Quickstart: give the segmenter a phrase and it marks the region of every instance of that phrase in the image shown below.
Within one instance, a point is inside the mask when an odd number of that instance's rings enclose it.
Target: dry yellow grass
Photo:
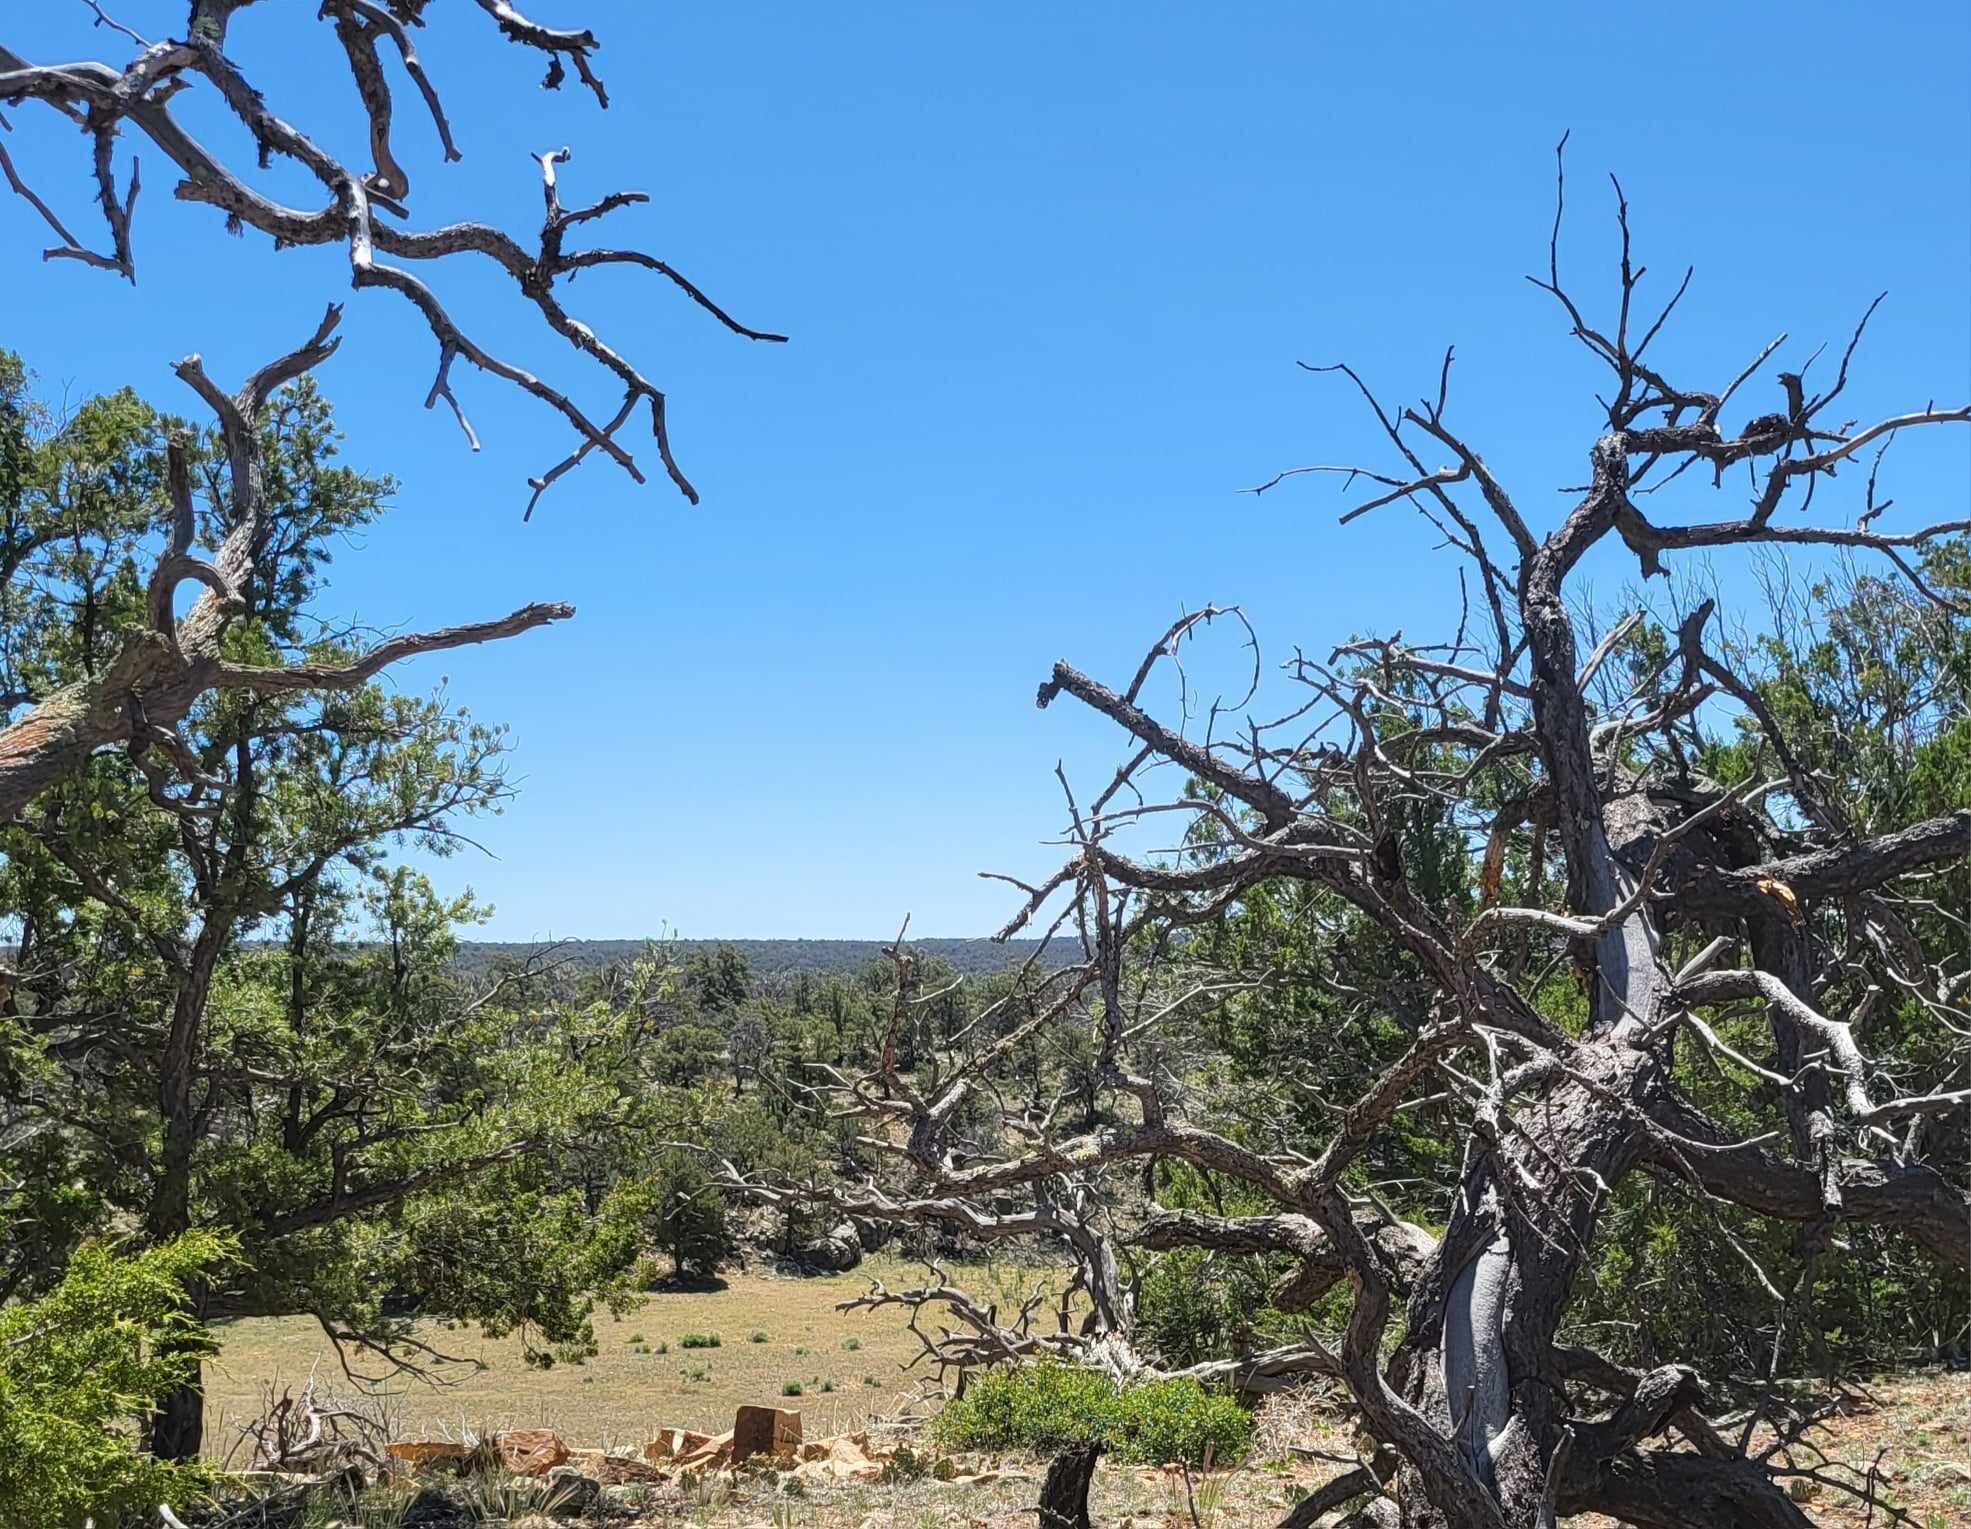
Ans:
[[[448,1385],[396,1382],[387,1387],[389,1409],[400,1437],[458,1437],[460,1430],[549,1425],[587,1446],[640,1442],[667,1425],[722,1431],[742,1402],[798,1407],[806,1414],[810,1434],[839,1432],[895,1411],[913,1394],[924,1367],[906,1373],[901,1367],[922,1350],[899,1309],[837,1313],[835,1302],[864,1293],[875,1276],[895,1289],[922,1282],[923,1267],[877,1258],[853,1273],[801,1279],[733,1272],[719,1291],[654,1293],[624,1318],[597,1314],[598,1355],[581,1364],[538,1370],[523,1363],[517,1338],[486,1340],[473,1328],[434,1328],[424,1335],[436,1348],[483,1362],[483,1370],[454,1372]],[[260,1415],[265,1388],[300,1387],[313,1366],[345,1391],[336,1354],[312,1317],[246,1319],[219,1326],[220,1355],[207,1366],[207,1450],[222,1457],[239,1437],[238,1422]],[[1026,1268],[951,1268],[950,1279],[983,1298],[1017,1297],[1051,1275]],[[690,1332],[720,1334],[718,1348],[683,1350],[679,1338]],[[783,1398],[783,1384],[792,1380],[804,1388],[799,1398]],[[755,1330],[768,1335],[761,1344],[748,1341]]]

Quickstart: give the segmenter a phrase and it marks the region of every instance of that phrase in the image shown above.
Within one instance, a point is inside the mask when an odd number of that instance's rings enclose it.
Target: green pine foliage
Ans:
[[[731,1249],[723,1199],[704,1164],[695,1155],[673,1147],[660,1156],[647,1188],[652,1204],[649,1223],[654,1242],[671,1256],[678,1276],[708,1275]],[[715,1346],[717,1336],[691,1334],[680,1340],[681,1346],[692,1347],[691,1338],[702,1337],[711,1340],[702,1346]]]
[[[40,1297],[0,1309],[0,1521],[13,1529],[80,1529],[86,1522],[113,1523],[121,1513],[147,1513],[161,1503],[182,1508],[212,1483],[207,1470],[159,1462],[140,1448],[140,1429],[155,1403],[184,1380],[209,1346],[205,1331],[186,1314],[186,1286],[223,1268],[234,1257],[229,1240],[202,1231],[135,1254],[117,1254],[97,1242],[78,1248],[59,1282]]]

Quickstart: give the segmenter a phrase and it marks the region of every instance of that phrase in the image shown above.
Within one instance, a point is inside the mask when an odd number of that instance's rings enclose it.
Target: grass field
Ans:
[[[512,1426],[551,1426],[582,1447],[642,1442],[664,1426],[727,1429],[737,1404],[754,1402],[799,1409],[809,1438],[834,1434],[910,1408],[919,1372],[900,1368],[920,1351],[899,1310],[837,1313],[834,1302],[864,1293],[875,1276],[894,1289],[920,1282],[922,1268],[877,1258],[853,1274],[797,1279],[736,1272],[719,1291],[656,1293],[623,1319],[598,1318],[599,1355],[585,1363],[538,1371],[523,1364],[517,1340],[486,1341],[470,1330],[429,1332],[435,1345],[485,1363],[447,1387],[395,1384],[389,1400],[397,1437],[451,1437]],[[1971,1375],[1930,1371],[1871,1383],[1863,1402],[1816,1437],[1830,1456],[1865,1466],[1876,1460],[1892,1497],[1919,1529],[1971,1524]],[[1031,1524],[1030,1506],[1044,1462],[1009,1460],[1005,1476],[992,1486],[846,1485],[798,1505],[777,1501],[770,1481],[721,1500],[666,1488],[660,1520],[726,1528],[759,1524],[769,1503],[784,1522],[825,1529]],[[299,1387],[313,1365],[341,1385],[338,1361],[311,1318],[243,1320],[220,1328],[221,1354],[208,1370],[208,1444],[220,1456],[238,1436],[235,1421],[259,1414],[266,1385]],[[1298,1491],[1314,1486],[1335,1470],[1277,1443],[1212,1487],[1218,1526],[1276,1521]],[[1094,1486],[1098,1522],[1190,1526],[1181,1482],[1152,1473],[1104,1467]],[[1346,1416],[1317,1403],[1294,1418],[1292,1443],[1345,1458],[1352,1448]],[[1001,1268],[950,1269],[950,1279],[981,1297],[1014,1305],[1046,1271]],[[1830,1491],[1815,1491],[1802,1505],[1824,1529],[1872,1529],[1886,1520]],[[686,1333],[719,1334],[718,1347],[682,1347]],[[1591,1517],[1570,1520],[1575,1529],[1611,1529],[1609,1521]],[[802,1386],[798,1397],[782,1396],[789,1381]]]
[[[640,1442],[669,1425],[723,1431],[742,1402],[801,1408],[810,1436],[838,1432],[898,1409],[913,1394],[921,1368],[906,1374],[901,1367],[922,1351],[901,1309],[841,1313],[834,1303],[866,1292],[873,1277],[896,1289],[923,1282],[923,1267],[877,1258],[850,1274],[804,1278],[734,1272],[720,1290],[652,1293],[640,1308],[619,1319],[597,1313],[598,1355],[581,1364],[538,1370],[523,1363],[517,1338],[486,1340],[474,1329],[431,1328],[421,1336],[445,1352],[479,1360],[485,1368],[453,1371],[450,1384],[392,1383],[388,1405],[399,1437],[457,1437],[463,1428],[551,1426],[587,1446]],[[244,1319],[219,1325],[220,1354],[207,1367],[207,1450],[222,1457],[239,1437],[238,1421],[260,1416],[266,1388],[300,1387],[313,1367],[346,1392],[334,1348],[311,1317]],[[1004,1267],[963,1269],[953,1266],[949,1278],[978,1296],[1014,1305],[1047,1272]],[[717,1332],[719,1347],[684,1349],[681,1337]],[[802,1387],[798,1398],[783,1395],[789,1383]]]

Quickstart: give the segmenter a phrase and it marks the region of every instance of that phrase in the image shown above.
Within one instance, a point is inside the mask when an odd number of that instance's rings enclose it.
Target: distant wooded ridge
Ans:
[[[742,953],[754,978],[771,978],[804,972],[852,974],[881,958],[889,939],[700,939],[588,940],[522,942],[460,940],[454,967],[465,975],[477,975],[551,949],[563,969],[579,973],[633,960],[649,947],[664,951],[681,963],[694,951],[730,946]],[[911,939],[906,942],[914,954],[940,958],[961,974],[983,974],[1011,969],[1027,961],[1041,942],[1034,939],[1012,939],[1002,943],[981,937]],[[1071,958],[1072,946],[1057,941],[1057,954],[1049,959],[1050,966]],[[0,944],[0,961],[13,962],[19,951],[13,943]],[[243,940],[245,949],[279,946],[278,941]],[[351,942],[347,950],[369,949],[369,942]]]
[[[673,939],[648,942],[640,940],[584,940],[525,942],[459,941],[456,967],[467,975],[484,972],[503,962],[518,962],[552,944],[558,960],[574,971],[599,969],[641,956],[649,942],[681,961],[695,951],[730,946],[742,953],[754,977],[765,979],[803,972],[853,974],[881,957],[889,939]],[[1014,968],[1032,956],[1040,941],[1020,938],[1001,943],[983,937],[910,939],[907,943],[916,955],[941,958],[962,974],[982,974]]]

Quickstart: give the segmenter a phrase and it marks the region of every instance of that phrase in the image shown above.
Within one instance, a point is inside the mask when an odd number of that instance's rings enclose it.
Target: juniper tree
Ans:
[[[1971,407],[1925,405],[1864,424],[1844,417],[1866,315],[1834,358],[1781,361],[1783,335],[1730,378],[1695,385],[1660,354],[1678,296],[1645,314],[1617,188],[1623,250],[1610,321],[1592,318],[1561,279],[1559,217],[1540,286],[1605,376],[1570,505],[1549,523],[1538,489],[1502,480],[1458,425],[1449,355],[1419,403],[1389,408],[1350,365],[1319,369],[1361,396],[1381,457],[1290,469],[1261,487],[1330,474],[1351,491],[1343,521],[1410,510],[1462,561],[1463,616],[1440,636],[1332,637],[1284,665],[1295,698],[1262,714],[1243,700],[1162,714],[1149,700],[1152,677],[1213,628],[1256,644],[1236,607],[1191,611],[1116,683],[1058,662],[1037,700],[1085,706],[1122,730],[1128,754],[1093,793],[1068,792],[1065,863],[1032,885],[1003,936],[1037,925],[1054,949],[973,1026],[905,1064],[927,994],[900,943],[895,1008],[875,1065],[824,1073],[814,1108],[855,1122],[878,1170],[831,1183],[727,1171],[734,1189],[995,1244],[1039,1238],[1072,1264],[1071,1282],[1007,1312],[946,1281],[872,1292],[856,1305],[939,1311],[924,1348],[943,1374],[1049,1354],[1132,1374],[1182,1372],[1253,1393],[1321,1374],[1344,1384],[1372,1449],[1289,1515],[1297,1525],[1353,1503],[1354,1524],[1531,1529],[1586,1511],[1661,1529],[1809,1524],[1786,1487],[1801,1476],[1875,1497],[1874,1475],[1822,1465],[1799,1440],[1814,1418],[1781,1388],[1793,1358],[1777,1340],[1750,1377],[1671,1353],[1645,1366],[1620,1362],[1572,1320],[1614,1207],[1641,1181],[1693,1207],[1784,1309],[1860,1235],[1890,1239],[1960,1288],[1971,1263],[1965,863],[1971,853],[1962,680],[1971,608],[1965,522],[1894,511],[1878,487],[1883,450],[1905,433],[1964,425]],[[1801,654],[1793,615],[1760,632],[1756,612],[1693,599],[1656,624],[1637,612],[1595,635],[1584,629],[1578,572],[1594,550],[1623,549],[1646,584],[1702,552],[1865,558],[1873,626],[1833,654]],[[1179,1367],[1139,1309],[1141,1259],[1187,1248],[1271,1268],[1253,1344]],[[1172,1044],[1185,1036],[1272,1058],[1278,1084],[1227,1102],[1204,1087],[1211,1051]],[[1064,1072],[1021,1069],[1023,1047],[1093,1038],[1094,1118]],[[1092,1456],[1068,1462],[1041,1508],[1075,1519]],[[1792,1248],[1786,1286],[1760,1265],[1747,1219]],[[1254,919],[1313,941],[1283,972]],[[1596,1296],[1626,1316],[1666,1298],[1633,1285]],[[1736,634],[1748,622],[1773,645],[1756,664]],[[1851,683],[1843,652],[1892,671]],[[1269,1111],[1298,1078],[1328,1085]],[[1168,1193],[1204,1181],[1237,1194]]]

